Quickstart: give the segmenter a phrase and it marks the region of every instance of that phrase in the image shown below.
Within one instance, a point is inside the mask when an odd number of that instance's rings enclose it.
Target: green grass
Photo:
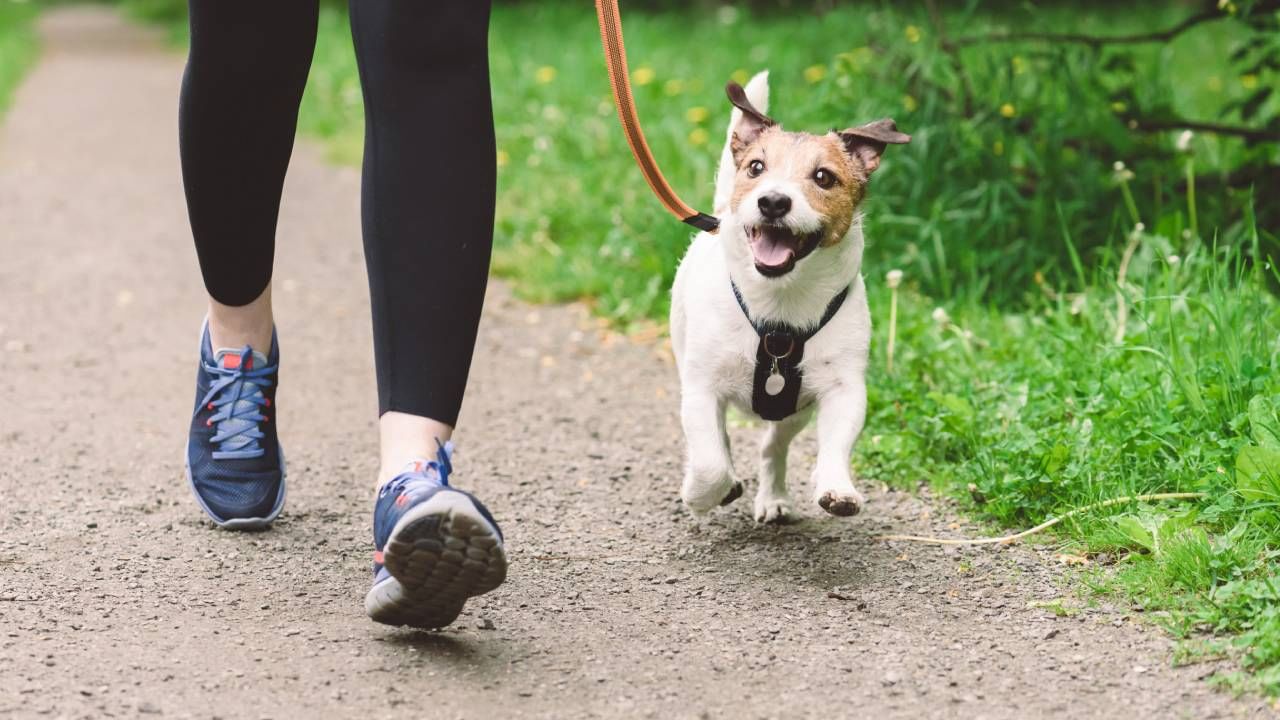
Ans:
[[[0,0],[0,117],[2,117],[9,106],[13,92],[21,79],[34,61],[38,50],[38,43],[32,26],[37,10],[34,4],[27,2],[15,2],[11,0]]]
[[[774,115],[789,127],[819,131],[890,115],[915,138],[909,146],[890,148],[868,200],[866,272],[876,326],[868,424],[854,461],[863,477],[906,488],[925,481],[997,528],[1021,528],[1099,500],[1152,492],[1204,492],[1204,501],[1113,506],[1066,522],[1047,539],[1091,558],[1096,569],[1080,592],[1119,595],[1156,612],[1183,643],[1180,660],[1232,656],[1241,670],[1217,678],[1232,687],[1280,695],[1280,309],[1274,298],[1277,208],[1266,188],[1230,190],[1221,179],[1239,167],[1277,162],[1277,147],[1197,134],[1187,155],[1174,151],[1174,133],[1134,134],[1116,114],[1132,109],[1245,125],[1229,104],[1276,80],[1268,71],[1242,76],[1226,56],[1251,38],[1246,28],[1230,20],[1208,23],[1168,43],[1105,51],[1025,43],[971,48],[960,56],[974,88],[965,111],[956,70],[925,13],[893,4],[861,5],[821,14],[732,11],[628,12],[625,21],[635,89],[648,138],[669,179],[693,204],[706,208],[728,108],[721,89],[726,78],[771,69]],[[666,217],[633,165],[614,114],[589,3],[540,2],[495,7],[491,40],[500,173],[496,267],[526,298],[543,301],[583,298],[620,326],[664,316],[673,272],[690,235]],[[359,88],[344,12],[327,5],[299,127],[341,162],[358,162],[363,130]],[[1098,33],[1143,32],[1177,23],[1188,10],[1066,4],[1058,8],[1020,5],[986,15],[947,6],[944,22],[955,37],[1008,28]],[[890,293],[882,278],[889,268],[902,269],[894,373],[887,372],[884,354]],[[1275,116],[1280,98],[1262,105],[1262,117]],[[1181,181],[1195,175],[1194,195]]]
[[[1116,343],[1117,309],[1115,270],[1107,265],[1089,273],[1084,284],[1045,285],[1026,311],[1010,313],[975,304],[937,305],[908,281],[900,292],[894,373],[885,372],[887,291],[877,277],[871,304],[879,322],[875,346],[880,353],[869,381],[870,418],[855,460],[863,475],[895,486],[923,481],[959,500],[968,511],[1001,527],[1021,528],[1102,499],[1158,492],[1206,493],[1204,501],[1122,505],[1070,519],[1052,541],[1093,558],[1119,558],[1118,567],[1093,579],[1095,591],[1131,598],[1148,610],[1169,612],[1165,625],[1187,641],[1185,661],[1204,653],[1236,657],[1247,672],[1218,678],[1236,687],[1280,694],[1280,379],[1280,306],[1265,286],[1271,263],[1255,263],[1256,235],[1243,231],[1186,252],[1162,235],[1140,232],[1122,293],[1130,310],[1123,340]]]

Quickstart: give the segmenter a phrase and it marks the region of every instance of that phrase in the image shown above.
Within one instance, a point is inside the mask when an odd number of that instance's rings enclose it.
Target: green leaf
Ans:
[[[1280,449],[1251,445],[1241,449],[1236,461],[1236,482],[1238,491],[1248,500],[1280,500]]]
[[[1249,401],[1248,412],[1253,438],[1258,445],[1275,450],[1280,450],[1280,397],[1257,395]]]
[[[1172,539],[1180,533],[1195,526],[1198,515],[1198,509],[1193,508],[1185,512],[1164,518],[1158,527],[1157,538],[1160,546],[1167,546]]]
[[[1149,551],[1153,550],[1155,545],[1155,537],[1151,530],[1135,516],[1125,515],[1112,519],[1115,524],[1125,537],[1140,547]]]
[[[964,399],[954,394],[931,392],[928,397],[938,403],[945,411],[943,421],[952,432],[961,435],[967,434],[972,427],[975,415],[973,407]]]

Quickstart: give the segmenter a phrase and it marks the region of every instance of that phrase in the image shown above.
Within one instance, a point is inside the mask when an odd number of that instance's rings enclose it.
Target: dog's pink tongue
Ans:
[[[778,267],[784,265],[791,260],[794,255],[794,250],[788,243],[780,241],[767,232],[763,232],[750,243],[756,264],[772,267]]]

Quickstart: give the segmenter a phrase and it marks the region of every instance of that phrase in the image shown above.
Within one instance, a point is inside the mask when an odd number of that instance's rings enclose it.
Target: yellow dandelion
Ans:
[[[709,134],[704,128],[695,128],[689,133],[688,140],[692,145],[703,145],[707,143],[709,139]]]
[[[999,110],[1001,115],[1006,118],[1013,118],[1016,114],[1016,109],[1012,103],[1003,103]]]
[[[496,155],[496,161],[497,167],[505,167],[509,162],[510,158],[508,153],[504,150],[498,149]]]
[[[912,95],[908,94],[903,96],[902,101],[904,109],[908,112],[914,112],[918,107],[918,102]]]
[[[543,66],[538,68],[535,74],[535,81],[539,84],[548,84],[555,80],[557,73],[556,68],[551,66]]]
[[[750,77],[749,71],[740,68],[734,71],[731,75],[732,80],[740,84],[746,84]]]
[[[706,121],[709,116],[709,112],[707,108],[700,106],[696,106],[688,109],[685,114],[686,119],[692,123],[700,123]]]
[[[1002,156],[1005,150],[1003,142],[1000,140],[995,140],[992,146],[992,151],[994,155],[998,156]]]
[[[1020,56],[1015,55],[1011,60],[1013,71],[1016,76],[1022,74],[1026,71],[1027,67],[1025,60]]]
[[[911,43],[915,43],[919,42],[922,36],[921,30],[916,25],[908,25],[904,31],[906,39]]]
[[[1126,103],[1122,101],[1114,101],[1111,105],[1112,110],[1117,113],[1123,113],[1127,111],[1128,107]]]
[[[1240,84],[1246,89],[1255,89],[1258,85],[1258,75],[1251,73],[1240,76]]]
[[[664,83],[663,88],[665,94],[669,96],[674,96],[682,94],[685,89],[685,84],[683,80],[677,79],[670,79]]]
[[[806,81],[811,84],[821,81],[827,75],[827,67],[824,65],[812,65],[805,69],[803,74]]]
[[[652,83],[656,77],[655,71],[651,68],[647,66],[641,66],[632,72],[632,80],[635,84],[643,86]]]

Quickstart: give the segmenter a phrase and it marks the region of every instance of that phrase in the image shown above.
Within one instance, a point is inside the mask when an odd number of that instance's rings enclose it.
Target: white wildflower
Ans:
[[[942,307],[937,307],[932,313],[931,317],[937,325],[945,326],[950,323],[950,317],[946,310]]]
[[[1178,137],[1176,141],[1176,148],[1179,152],[1186,153],[1190,152],[1190,148],[1191,142],[1194,136],[1193,132],[1189,130],[1184,130]]]
[[[1175,254],[1171,254],[1166,258],[1167,262],[1170,266],[1177,266],[1180,262],[1180,257]]]
[[[897,268],[886,272],[886,283],[890,289],[896,289],[900,284],[903,277],[903,272]]]

